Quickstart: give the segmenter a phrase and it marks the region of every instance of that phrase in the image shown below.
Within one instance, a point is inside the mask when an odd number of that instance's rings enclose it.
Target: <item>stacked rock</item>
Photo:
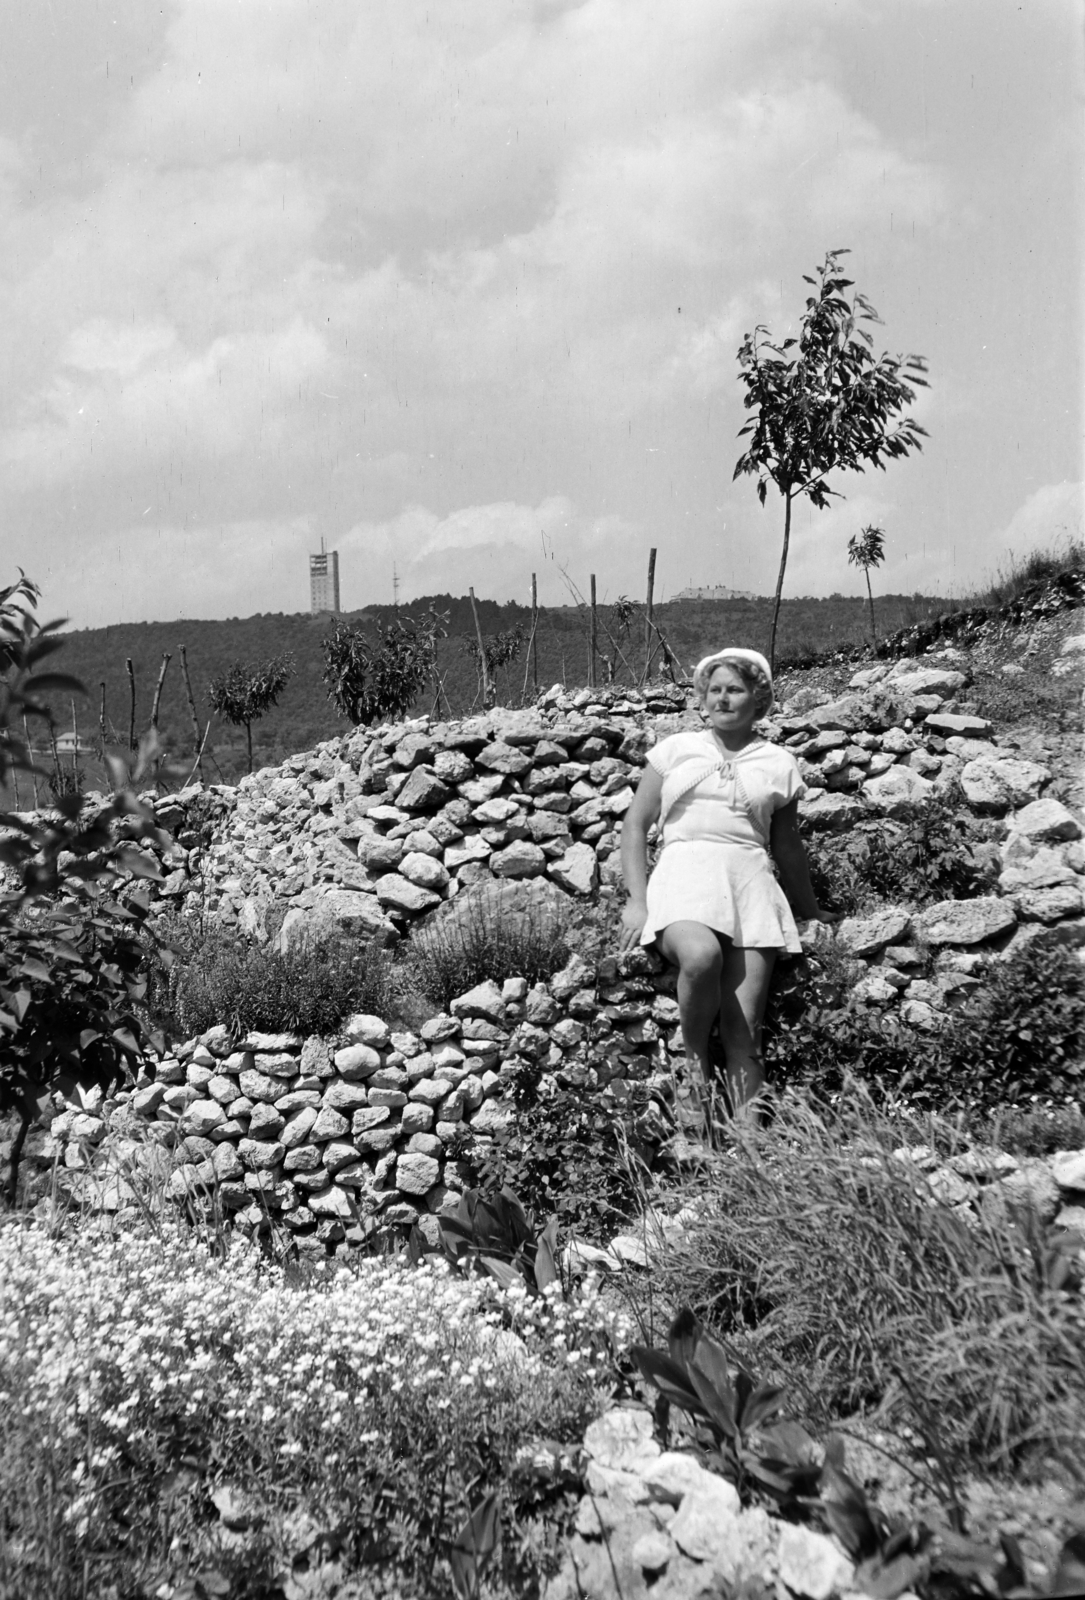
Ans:
[[[677,1047],[672,980],[636,953],[624,961],[643,975],[620,980],[617,961],[603,964],[609,985],[597,992],[594,971],[576,956],[550,983],[530,987],[523,978],[479,985],[414,1032],[395,1031],[380,1017],[352,1016],[337,1047],[317,1037],[256,1033],[232,1042],[219,1026],[145,1068],[132,1089],[66,1106],[52,1121],[46,1159],[58,1157],[77,1171],[92,1164],[92,1151],[105,1143],[96,1175],[121,1174],[134,1135],[157,1142],[172,1152],[165,1193],[172,1200],[211,1194],[247,1229],[262,1229],[274,1221],[300,1236],[313,1235],[321,1246],[345,1238],[347,1226],[374,1215],[390,1226],[423,1222],[423,1231],[435,1232],[435,1217],[465,1185],[467,1168],[454,1152],[467,1135],[477,1153],[513,1116],[502,1094],[507,1076],[531,1064],[618,1103],[628,1099],[632,1082],[647,1082],[662,1093],[670,1076],[663,1066],[665,1041]]]

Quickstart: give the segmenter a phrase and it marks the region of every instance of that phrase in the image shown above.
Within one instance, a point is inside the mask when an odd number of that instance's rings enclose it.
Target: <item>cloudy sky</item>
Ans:
[[[444,590],[526,600],[536,570],[543,602],[561,602],[596,571],[602,596],[642,592],[648,548],[657,545],[663,597],[690,583],[772,590],[782,521],[778,498],[759,509],[752,480],[731,481],[742,414],[735,352],[744,331],[761,321],[783,335],[802,309],[803,279],[832,247],[850,247],[849,271],[881,313],[880,344],[928,357],[932,384],[916,411],[930,436],[922,456],[849,480],[830,512],[799,512],[786,593],[859,592],[844,555],[849,533],[877,521],[888,535],[882,587],[959,592],[1010,557],[1080,531],[1082,460],[1082,4],[1074,0],[356,0],[0,0],[0,270],[5,383],[0,388],[0,513],[7,582],[21,564],[75,625],[306,609],[308,552],[323,538],[340,552],[344,607],[391,600],[394,565],[403,598]]]

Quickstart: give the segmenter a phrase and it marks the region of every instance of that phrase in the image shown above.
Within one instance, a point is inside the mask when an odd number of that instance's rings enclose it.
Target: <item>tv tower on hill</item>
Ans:
[[[327,613],[338,614],[340,610],[340,597],[338,551],[326,551],[325,542],[322,537],[320,554],[310,554],[309,561],[310,585],[310,608],[313,615]]]

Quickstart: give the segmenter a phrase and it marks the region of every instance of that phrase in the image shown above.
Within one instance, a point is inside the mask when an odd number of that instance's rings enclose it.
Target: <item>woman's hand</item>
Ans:
[[[647,908],[646,903],[630,899],[626,904],[622,912],[619,942],[622,952],[638,947],[640,941],[640,937],[647,919]]]

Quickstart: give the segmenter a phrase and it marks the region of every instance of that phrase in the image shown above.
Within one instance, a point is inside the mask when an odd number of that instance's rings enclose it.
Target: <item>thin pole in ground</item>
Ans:
[[[653,546],[649,552],[646,605],[645,654],[645,664],[642,683],[647,681],[653,652],[652,637],[654,618],[654,586],[657,549]]]
[[[590,576],[590,618],[588,686],[594,688],[596,684],[597,636],[597,609],[596,576],[593,572]]]
[[[126,658],[126,670],[129,681],[130,691],[130,709],[128,745],[130,752],[136,749],[135,725],[136,719],[136,689],[134,669],[132,658]]]
[[[476,634],[479,656],[484,708],[489,710],[494,702],[494,695],[477,608],[475,595],[473,587],[469,587],[469,595]]]

